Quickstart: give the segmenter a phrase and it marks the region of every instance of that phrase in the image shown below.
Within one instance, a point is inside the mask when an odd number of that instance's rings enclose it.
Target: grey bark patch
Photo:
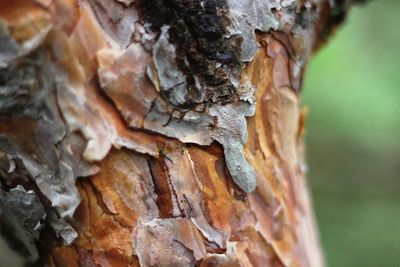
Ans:
[[[10,179],[17,176],[19,172],[28,175],[29,179],[35,182],[44,195],[51,201],[53,206],[57,209],[61,216],[71,218],[80,201],[79,193],[75,185],[75,178],[72,169],[64,162],[60,161],[56,170],[52,170],[50,165],[44,164],[39,164],[36,159],[34,159],[22,150],[7,137],[0,135],[0,152],[2,152],[0,163],[5,164],[7,160],[14,159],[22,164],[10,172],[9,164],[0,166],[3,177]],[[13,177],[11,173],[17,173]]]
[[[158,75],[158,79],[160,83],[160,89],[162,93],[173,105],[177,106],[181,106],[185,104],[187,100],[188,89],[187,79],[181,70],[177,67],[176,60],[176,47],[168,41],[169,36],[168,31],[170,27],[164,26],[161,29],[161,33],[159,39],[155,44],[153,50],[153,58],[155,67]]]
[[[239,52],[241,62],[249,62],[253,59],[258,47],[255,33],[256,29],[266,33],[270,30],[277,30],[279,26],[279,22],[275,16],[271,11],[273,8],[276,9],[280,7],[278,1],[252,0],[247,1],[239,0],[226,0],[229,7],[228,17],[230,21],[230,25],[227,26],[227,32],[226,37],[229,38],[235,37],[241,40],[241,46]]]
[[[1,42],[0,51],[0,68],[3,68],[7,66],[9,62],[16,58],[19,52],[20,47],[19,46],[11,37],[7,27],[4,22],[0,19],[0,44]]]
[[[68,224],[64,218],[59,218],[56,213],[52,210],[50,210],[48,215],[49,219],[49,223],[55,232],[56,236],[61,238],[64,244],[67,245],[71,245],[73,242],[78,236],[78,234],[73,227],[69,224]]]
[[[7,192],[0,189],[0,228],[6,238],[13,249],[15,249],[24,259],[28,263],[34,263],[38,258],[38,252],[34,240],[39,239],[39,232],[46,216],[44,208],[36,194],[32,191],[26,191],[22,186],[18,186]]]
[[[27,61],[22,60],[20,61],[10,62],[6,68],[0,69],[0,115],[6,115],[10,114],[33,118],[38,118],[42,116],[50,119],[51,113],[48,105],[46,101],[46,91],[48,84],[44,77],[40,75],[42,70],[42,66],[44,63],[44,58],[43,53],[38,52],[31,55]]]
[[[75,177],[71,167],[61,160],[59,162],[56,169],[52,170],[50,165],[39,163],[33,158],[23,151],[7,137],[0,135],[0,173],[2,178],[9,184],[15,183],[18,179],[22,179],[28,182],[34,182],[42,193],[49,199],[53,207],[57,210],[61,217],[59,218],[52,209],[48,210],[54,215],[49,217],[48,221],[57,234],[59,234],[67,244],[71,244],[77,236],[75,231],[63,218],[71,218],[80,202],[80,197],[77,189],[75,186]],[[87,174],[85,167],[81,172]]]
[[[43,49],[39,48],[25,57],[17,59],[9,63],[8,67],[4,69],[1,75],[3,88],[10,88],[2,92],[4,97],[0,101],[0,112],[4,119],[11,119],[16,125],[26,123],[26,131],[22,132],[11,125],[0,137],[0,151],[4,153],[2,163],[6,163],[5,157],[10,160],[15,159],[20,163],[16,169],[9,172],[2,171],[8,179],[13,179],[23,173],[29,180],[34,181],[45,196],[51,201],[53,206],[57,209],[61,217],[71,218],[80,201],[79,194],[75,185],[76,176],[72,170],[74,166],[70,166],[59,158],[62,154],[67,159],[69,152],[65,150],[60,152],[56,146],[65,136],[67,131],[58,111],[54,90],[55,90],[52,70],[45,60],[45,53]],[[79,172],[86,172],[82,168]],[[6,170],[4,165],[0,168]],[[26,135],[30,135],[28,140]]]
[[[224,106],[212,106],[210,109],[210,114],[217,117],[217,124],[215,129],[212,134],[212,138],[222,144],[227,165],[227,167],[235,183],[245,192],[252,192],[256,187],[256,180],[255,173],[251,165],[245,159],[243,151],[243,147],[247,139],[247,130],[246,119],[245,117],[254,115],[255,111],[255,106],[247,102],[240,102],[237,104],[228,104]]]

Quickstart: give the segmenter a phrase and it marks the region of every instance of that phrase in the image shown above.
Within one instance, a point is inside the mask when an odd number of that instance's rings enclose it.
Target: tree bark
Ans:
[[[299,96],[304,68],[313,51],[323,43],[336,24],[342,20],[351,1],[241,0],[43,0],[29,1],[0,1],[0,180],[0,226],[6,239],[28,265],[75,266],[324,266],[306,183],[302,140],[306,112],[300,107]]]

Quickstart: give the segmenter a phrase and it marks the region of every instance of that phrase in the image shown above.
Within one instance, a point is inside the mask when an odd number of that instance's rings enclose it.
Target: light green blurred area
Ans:
[[[307,152],[310,170],[308,175],[310,180],[316,213],[328,265],[332,267],[400,267],[400,0],[373,0],[366,4],[353,8],[346,22],[331,39],[327,46],[317,53],[311,62],[307,71],[303,91],[303,103],[310,108],[307,126]]]

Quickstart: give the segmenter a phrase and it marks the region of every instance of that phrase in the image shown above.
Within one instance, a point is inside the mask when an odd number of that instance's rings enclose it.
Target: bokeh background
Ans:
[[[308,117],[306,139],[310,183],[323,246],[325,250],[328,267],[400,267],[400,14],[400,0],[372,0],[366,4],[352,9],[346,21],[330,40],[329,44],[314,56],[307,71],[303,91],[303,104],[311,108]]]

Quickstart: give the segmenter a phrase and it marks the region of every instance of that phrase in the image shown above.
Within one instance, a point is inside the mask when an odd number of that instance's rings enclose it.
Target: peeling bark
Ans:
[[[9,232],[7,239],[27,264],[44,264],[54,266],[323,266],[322,258],[306,184],[302,142],[305,114],[300,107],[299,96],[303,72],[309,57],[343,17],[351,1],[242,0],[36,0],[27,1],[0,1],[0,230]]]

